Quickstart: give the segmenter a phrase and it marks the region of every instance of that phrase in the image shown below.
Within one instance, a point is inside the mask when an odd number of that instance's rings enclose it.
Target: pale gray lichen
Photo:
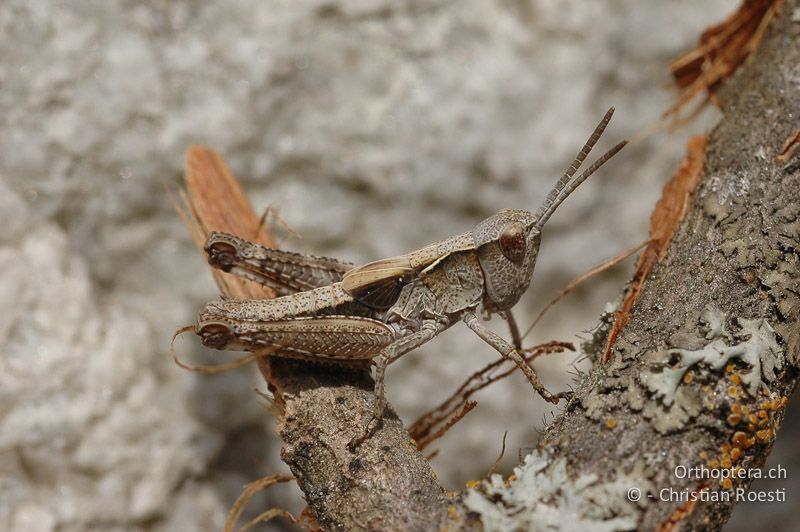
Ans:
[[[741,203],[747,196],[750,190],[751,186],[750,180],[747,173],[743,172],[722,172],[711,178],[709,189],[717,194],[717,200],[720,206],[736,203]]]
[[[679,360],[661,369],[649,367],[642,371],[640,379],[644,386],[658,397],[664,405],[669,406],[673,403],[680,383],[687,371],[693,366],[702,362],[717,370],[722,369],[732,358],[737,358],[749,365],[751,369],[740,376],[750,395],[755,395],[762,384],[762,378],[769,383],[775,378],[775,371],[783,367],[784,360],[782,350],[778,344],[774,330],[763,318],[754,320],[738,319],[742,329],[738,336],[748,338],[735,345],[727,345],[726,340],[730,341],[731,335],[725,331],[726,315],[717,309],[707,308],[702,317],[703,322],[707,325],[708,332],[705,339],[713,340],[703,348],[697,350],[673,349],[662,352],[667,358],[678,356]]]
[[[708,305],[701,314],[701,321],[706,324],[708,331],[705,336],[706,339],[712,340],[718,338],[730,339],[731,337],[729,333],[725,330],[726,314]]]
[[[582,338],[580,348],[585,357],[592,361],[595,366],[597,366],[604,349],[607,336],[614,322],[615,313],[621,304],[622,299],[621,295],[613,302],[607,302],[598,322],[593,328],[587,331],[588,337]]]
[[[506,484],[500,475],[495,474],[478,488],[468,489],[464,497],[464,504],[467,509],[479,514],[484,529],[488,531],[533,530],[563,530],[567,524],[569,529],[604,532],[636,529],[640,508],[644,501],[632,502],[628,496],[630,489],[637,489],[644,494],[653,486],[642,484],[644,476],[634,471],[629,475],[619,470],[616,475],[608,475],[614,480],[602,481],[594,474],[584,474],[574,478],[568,476],[565,459],[552,460],[547,451],[537,450],[527,456],[523,464],[513,470],[515,479]]]

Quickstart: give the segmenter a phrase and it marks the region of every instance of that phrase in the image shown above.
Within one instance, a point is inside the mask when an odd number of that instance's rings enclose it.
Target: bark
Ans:
[[[797,386],[800,355],[800,260],[800,150],[783,153],[800,125],[800,83],[796,74],[800,58],[800,24],[792,20],[800,7],[800,0],[786,1],[754,57],[716,93],[725,117],[710,135],[703,174],[687,214],[673,235],[665,255],[652,269],[612,350],[609,365],[599,364],[583,381],[564,415],[548,429],[537,450],[516,472],[517,481],[488,483],[464,496],[464,505],[477,512],[487,527],[546,525],[552,520],[595,529],[720,529],[732,512],[738,488],[748,489],[751,479],[733,479],[730,485],[700,472],[686,473],[677,466],[754,469],[764,465],[784,415],[787,401]],[[659,500],[664,497],[723,497],[730,493],[731,501]],[[628,489],[642,490],[639,503],[629,501]],[[558,483],[558,490],[547,488],[548,483]]]
[[[479,519],[486,529],[575,528],[603,530],[673,528],[681,524],[694,529],[720,529],[736,502],[660,502],[659,491],[669,487],[684,495],[748,487],[750,480],[734,480],[731,487],[716,480],[675,475],[676,466],[759,468],[770,451],[789,397],[797,385],[800,342],[800,312],[798,243],[800,229],[800,150],[784,146],[798,128],[800,92],[796,65],[800,64],[800,24],[791,20],[800,0],[786,0],[754,57],[716,93],[725,117],[709,137],[703,175],[686,214],[645,281],[605,366],[599,362],[605,335],[596,337],[597,365],[578,387],[563,416],[549,427],[537,450],[505,481],[497,476],[451,500],[395,415],[389,414],[382,429],[352,455],[345,446],[368,418],[372,402],[372,381],[366,371],[273,358],[259,362],[282,410],[278,429],[285,444],[281,455],[296,477],[319,524],[326,529],[408,529],[469,528]],[[633,502],[626,496],[632,487],[642,490],[642,500]]]
[[[448,499],[429,463],[418,450],[394,412],[388,406],[381,430],[352,453],[347,448],[348,442],[359,434],[371,414],[374,382],[367,371],[333,365],[328,367],[311,365],[300,361],[272,357],[260,365],[276,396],[285,407],[285,413],[279,420],[278,432],[284,443],[281,454],[283,460],[288,464],[317,520],[325,530],[423,530],[436,529],[447,513]]]

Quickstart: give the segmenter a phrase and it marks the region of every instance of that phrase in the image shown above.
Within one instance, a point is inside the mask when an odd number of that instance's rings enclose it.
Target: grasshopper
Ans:
[[[573,181],[573,176],[602,134],[615,110],[610,108],[561,178],[553,187],[536,213],[515,209],[502,209],[469,231],[400,256],[384,259],[358,266],[338,260],[270,249],[224,233],[211,233],[205,245],[210,265],[273,288],[280,297],[266,300],[221,299],[210,303],[201,311],[195,329],[205,347],[257,352],[273,349],[286,356],[316,361],[353,362],[373,361],[375,368],[375,406],[362,434],[348,443],[351,451],[378,430],[384,411],[384,374],[388,364],[425,343],[459,321],[520,368],[536,392],[553,405],[569,393],[550,394],[524,358],[515,324],[510,312],[530,284],[539,249],[542,229],[556,209],[575,189],[627,144],[624,140],[609,150]],[[513,344],[486,328],[477,317],[481,310],[484,315],[501,314],[511,324]]]

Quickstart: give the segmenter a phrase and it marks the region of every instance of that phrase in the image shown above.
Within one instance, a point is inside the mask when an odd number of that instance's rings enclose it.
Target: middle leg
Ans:
[[[513,344],[517,351],[523,352],[522,345],[522,339],[518,325],[511,310],[503,311],[502,315],[505,319],[509,327],[510,333],[512,337]]]
[[[432,320],[425,320],[420,330],[407,336],[400,338],[382,350],[375,360],[376,367],[375,378],[375,401],[372,414],[362,434],[349,442],[348,447],[352,452],[362,443],[374,434],[381,424],[385,407],[384,378],[387,365],[430,340],[446,328],[445,324]]]

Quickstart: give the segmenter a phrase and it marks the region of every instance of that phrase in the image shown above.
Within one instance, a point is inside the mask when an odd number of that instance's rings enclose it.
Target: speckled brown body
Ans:
[[[229,235],[213,234],[206,245],[212,265],[222,264],[230,271],[270,286],[276,285],[282,278],[274,272],[286,270],[288,261],[302,262],[302,266],[288,264],[303,275],[303,285],[322,285],[269,300],[239,300],[225,299],[209,303],[200,313],[198,329],[209,347],[252,351],[271,346],[284,350],[330,359],[372,358],[391,342],[376,342],[368,332],[380,334],[389,331],[398,338],[420,331],[425,320],[434,319],[445,329],[459,320],[465,311],[476,311],[481,306],[490,313],[510,309],[529,285],[540,241],[534,214],[523,210],[504,209],[480,223],[474,231],[432,244],[403,256],[374,262],[345,273],[342,281],[325,284],[338,273],[331,269],[327,275],[316,276],[311,273],[332,263],[333,259],[304,256],[264,248]],[[388,279],[392,290],[390,305],[372,305],[369,297],[363,298],[362,286],[373,285],[376,279],[384,284]],[[498,243],[503,232],[509,228],[521,238],[521,254],[516,262],[508,259]],[[331,318],[341,319],[342,329],[315,327],[320,319],[329,324]],[[341,347],[342,343],[327,338],[345,334],[351,337],[346,344],[352,346],[352,353]],[[279,292],[296,290],[296,286],[287,284]],[[287,322],[301,319],[295,327],[288,327]],[[359,317],[358,328],[348,318]],[[347,283],[356,278],[362,285]],[[274,264],[276,256],[282,261]]]

